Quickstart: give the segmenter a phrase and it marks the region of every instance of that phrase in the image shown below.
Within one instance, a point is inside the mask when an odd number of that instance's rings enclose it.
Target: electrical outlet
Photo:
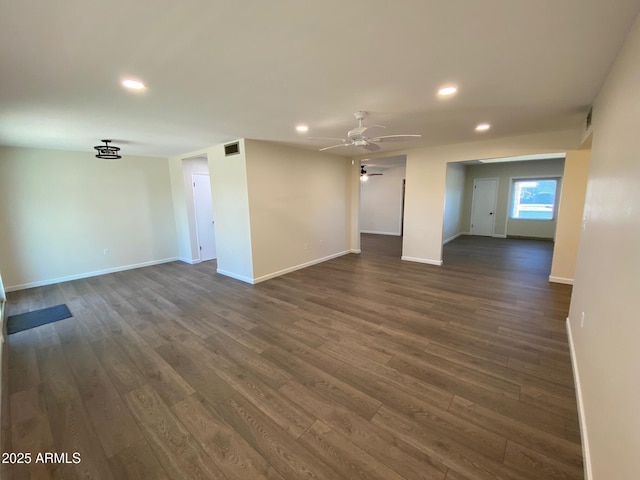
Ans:
[[[580,325],[581,329],[584,325],[585,317],[585,313],[583,312],[581,312],[581,316]]]
[[[304,249],[307,250],[308,248],[308,243],[304,243]]]
[[[105,255],[103,256],[108,256],[109,254],[109,249],[104,249],[103,254]]]

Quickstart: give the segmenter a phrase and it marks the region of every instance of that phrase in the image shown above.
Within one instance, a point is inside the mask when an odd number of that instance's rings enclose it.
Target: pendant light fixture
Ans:
[[[103,139],[104,145],[99,145],[94,147],[98,152],[95,158],[113,160],[123,158],[119,154],[120,149],[121,148],[109,145],[110,140]]]

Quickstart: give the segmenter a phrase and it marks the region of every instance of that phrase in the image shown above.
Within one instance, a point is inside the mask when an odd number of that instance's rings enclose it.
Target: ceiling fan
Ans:
[[[311,139],[336,140],[342,143],[319,149],[319,151],[323,151],[334,148],[341,147],[347,147],[351,146],[362,147],[371,152],[380,150],[378,143],[393,141],[399,141],[410,138],[418,138],[422,135],[398,135],[372,136],[369,131],[374,128],[386,128],[380,125],[363,126],[362,123],[368,114],[366,111],[358,111],[353,114],[358,122],[358,126],[347,133],[347,138],[307,137]]]
[[[371,176],[380,176],[384,174],[380,173],[367,173],[363,164],[361,167],[360,177],[361,175],[361,180],[366,181],[367,178]]]

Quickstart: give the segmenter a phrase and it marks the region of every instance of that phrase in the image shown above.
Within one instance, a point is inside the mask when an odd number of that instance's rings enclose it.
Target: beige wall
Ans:
[[[347,232],[347,236],[348,248],[351,253],[360,253],[360,216],[359,212],[360,198],[360,161],[351,159],[347,164],[348,172],[348,180]]]
[[[351,173],[351,161],[335,156],[256,140],[245,140],[254,280],[260,281],[349,251],[349,205]]]
[[[590,167],[585,206],[585,229],[581,236],[569,320],[569,326],[574,348],[575,364],[578,373],[580,402],[584,415],[583,433],[586,432],[587,466],[594,480],[637,480],[640,476],[640,322],[638,313],[640,309],[639,279],[640,265],[640,136],[638,132],[640,120],[640,24],[637,19],[594,104],[593,115],[593,138]],[[584,311],[583,327],[581,320]]]
[[[552,160],[543,160],[481,164],[467,166],[467,171],[465,187],[465,196],[462,219],[463,232],[470,232],[474,179],[487,178],[498,178],[498,192],[495,216],[494,236],[523,236],[545,238],[554,238],[556,229],[557,217],[549,221],[508,219],[510,197],[511,179],[539,176],[544,177],[563,177],[564,159],[554,159]],[[557,193],[561,191],[562,180],[558,185]]]
[[[212,189],[212,202],[216,224],[216,239],[218,272],[250,283],[255,283],[351,251],[357,252],[359,248],[358,217],[359,187],[359,166],[344,158],[257,140],[241,139],[240,154],[225,157],[223,144],[170,158],[174,207],[176,211],[176,224],[181,260],[190,261],[193,249],[187,204],[189,200],[182,168],[182,159],[204,156],[208,158]]]
[[[446,175],[446,162],[439,158],[430,158],[428,150],[416,150],[407,152],[404,228],[402,256],[403,260],[442,265],[442,229],[444,214],[444,207]]]
[[[573,283],[583,216],[585,194],[589,170],[590,150],[576,150],[567,152],[565,162],[563,179],[558,212],[558,218],[550,277],[550,281],[569,284]]]
[[[462,217],[464,202],[464,198],[466,175],[466,168],[464,164],[456,163],[447,163],[445,194],[443,229],[443,242],[446,243],[463,233],[462,222]]]
[[[252,282],[254,277],[249,209],[249,196],[247,182],[246,145],[244,140],[240,140],[240,153],[226,157],[224,153],[224,145],[220,145],[207,149],[209,165],[214,216],[216,220],[216,235],[217,267],[218,272],[247,282]]]
[[[6,289],[11,290],[175,259],[177,254],[177,247],[167,159],[127,156],[117,161],[98,160],[90,153],[4,147],[0,148],[0,266]]]

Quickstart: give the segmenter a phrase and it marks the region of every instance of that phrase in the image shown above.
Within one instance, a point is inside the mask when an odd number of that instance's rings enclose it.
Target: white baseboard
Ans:
[[[576,397],[579,416],[579,422],[582,442],[585,480],[593,480],[593,475],[590,454],[589,442],[587,433],[586,418],[584,407],[579,371],[576,357],[569,318],[567,318],[566,323],[573,373],[576,393]]]
[[[492,237],[495,238],[507,238],[507,235],[503,234],[492,234]]]
[[[419,258],[415,257],[403,256],[402,255],[401,260],[415,262],[433,265],[440,266],[443,264],[442,260],[436,260]]]
[[[350,253],[359,254],[361,253],[361,249],[351,249],[347,252]]]
[[[341,252],[307,262],[275,272],[257,277],[253,279],[253,283],[258,283],[301,269],[320,263],[351,253],[351,250],[348,250]]]
[[[361,230],[360,233],[369,234],[386,235],[395,236],[399,236],[402,234],[399,232],[391,232],[379,231]]]
[[[458,233],[448,238],[443,241],[443,245],[448,243],[456,239],[462,235],[464,234],[462,233]]]
[[[220,274],[223,275],[242,281],[246,283],[253,284],[255,283],[254,279],[240,275],[224,270],[218,268],[216,271]]]
[[[575,284],[574,283],[574,279],[570,278],[559,277],[553,276],[549,276],[549,282],[556,283],[571,285]]]
[[[202,262],[201,261],[200,259],[190,259],[183,257],[179,257],[178,260],[189,264],[194,265]]]
[[[5,291],[9,292],[36,287],[49,285],[80,279],[102,275],[139,268],[166,263],[178,260],[178,257],[172,257],[163,259],[144,262],[106,269],[61,277],[15,285],[6,287]]]

